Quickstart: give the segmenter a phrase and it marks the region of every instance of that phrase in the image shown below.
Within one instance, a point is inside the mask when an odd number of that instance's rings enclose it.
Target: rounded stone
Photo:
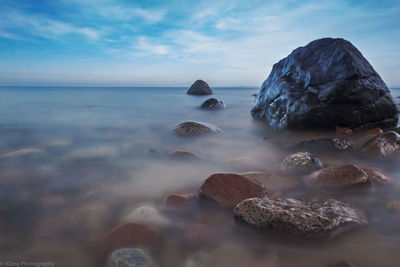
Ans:
[[[107,261],[107,267],[155,267],[157,266],[154,262],[152,258],[146,252],[141,249],[135,248],[123,248],[115,251],[110,255]]]
[[[297,152],[299,153],[292,154],[288,156],[282,161],[280,165],[280,169],[283,171],[294,173],[309,173],[319,169],[323,168],[323,165],[321,161],[307,152]]]
[[[213,110],[224,109],[225,106],[223,102],[214,98],[210,98],[208,99],[202,103],[201,108],[201,109],[206,110]]]
[[[174,132],[178,135],[183,136],[193,136],[212,133],[216,133],[221,131],[222,130],[212,124],[193,121],[187,121],[189,122],[184,122],[179,124],[174,128]]]
[[[196,80],[191,86],[187,92],[187,94],[192,95],[209,95],[213,93],[210,87],[205,81],[201,80]]]
[[[139,223],[147,225],[154,227],[166,227],[170,225],[171,225],[171,221],[166,217],[160,213],[157,209],[151,206],[140,206],[127,216],[124,219],[125,222]]]
[[[389,131],[378,135],[372,138],[364,144],[361,148],[361,152],[362,152],[368,155],[384,158],[388,158],[397,154],[398,155],[400,151],[400,136],[397,132],[393,131]]]

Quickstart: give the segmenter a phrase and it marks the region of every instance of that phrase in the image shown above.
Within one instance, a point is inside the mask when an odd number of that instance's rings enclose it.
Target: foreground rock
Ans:
[[[373,156],[384,158],[390,157],[394,155],[399,154],[400,150],[400,135],[393,131],[389,131],[378,135],[374,137],[365,143],[361,148],[361,152]]]
[[[323,165],[321,161],[307,152],[299,152],[294,154],[290,155],[283,160],[280,166],[281,170],[284,171],[291,173],[309,173],[317,170],[323,168]]]
[[[297,143],[291,147],[290,148],[291,150],[298,151],[300,150],[312,152],[345,152],[350,151],[353,149],[353,145],[351,141],[346,138],[335,137],[331,138],[320,138],[302,141]]]
[[[372,184],[368,177],[367,173],[360,168],[356,166],[348,164],[346,165],[330,166],[321,170],[315,172],[311,174],[307,177],[305,179],[306,184],[312,187],[315,187],[319,189],[330,191],[349,189],[367,188],[372,186]]]
[[[208,95],[213,94],[213,92],[210,87],[205,81],[201,80],[196,80],[191,86],[187,92],[187,94],[192,95]]]
[[[107,267],[155,267],[157,266],[152,259],[147,253],[140,249],[134,248],[123,248],[115,251],[110,255],[107,261]]]
[[[397,125],[398,117],[398,111],[388,88],[379,75],[355,46],[343,39],[324,38],[311,42],[307,46],[297,48],[287,57],[275,64],[269,76],[263,84],[251,113],[254,118],[266,120],[272,128],[278,129],[303,128],[333,128],[337,126],[351,128],[358,128],[391,127]]]
[[[157,209],[151,206],[141,206],[137,208],[131,213],[126,217],[124,219],[125,222],[137,223],[142,224],[148,225],[152,227],[166,227],[170,225],[171,225],[171,221],[166,217],[161,214]]]
[[[308,238],[317,238],[326,237],[340,230],[347,226],[354,226],[366,224],[366,220],[347,204],[333,199],[322,200],[316,199],[284,199],[252,198],[240,202],[234,209],[234,213],[235,217],[260,230],[267,231],[271,230],[291,233],[296,236]]]
[[[214,98],[210,98],[203,102],[202,106],[201,104],[201,109],[206,110],[213,110],[224,109],[225,106],[223,102],[218,100]]]
[[[240,175],[231,173],[216,173],[207,178],[201,186],[199,190],[199,196],[216,202],[222,206],[229,207],[233,207],[241,201],[248,198],[255,197],[263,197],[265,193],[263,185],[245,176]]]
[[[179,124],[175,127],[174,131],[177,135],[184,136],[193,136],[211,133],[216,133],[221,131],[222,130],[212,124],[193,121],[187,121],[189,122],[184,122],[180,124]]]

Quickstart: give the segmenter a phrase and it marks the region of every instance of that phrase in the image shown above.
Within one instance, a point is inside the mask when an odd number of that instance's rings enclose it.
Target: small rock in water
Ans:
[[[387,158],[400,153],[400,135],[394,131],[389,131],[378,135],[374,137],[365,143],[361,148],[361,152],[369,155],[383,158]]]
[[[155,267],[157,266],[152,259],[146,252],[141,249],[135,248],[123,248],[115,251],[110,255],[107,261],[107,267]]]
[[[219,128],[211,124],[193,121],[187,121],[189,122],[184,122],[180,124],[179,124],[175,127],[174,131],[177,135],[184,136],[193,136],[205,134],[210,133],[216,133],[221,131]]]
[[[351,135],[352,134],[352,130],[348,128],[342,127],[336,127],[336,135],[345,135],[343,136],[347,135]]]
[[[174,151],[169,153],[169,156],[175,159],[188,160],[193,160],[200,159],[202,158],[198,155],[190,152],[184,151]]]
[[[397,214],[398,215],[400,215],[400,202],[389,202],[386,206],[387,209]]]
[[[161,238],[161,236],[159,232],[148,226],[142,224],[134,223],[127,223],[120,225],[113,229],[103,237],[101,245],[102,247],[103,253],[110,253],[114,250],[119,248],[128,247],[146,247],[153,246],[158,244]]]
[[[199,251],[188,256],[188,257],[184,262],[182,266],[183,267],[210,267],[215,265],[214,260],[212,256],[208,253],[207,252]]]
[[[360,168],[353,165],[348,164],[344,165],[330,166],[321,170],[314,172],[307,177],[305,177],[305,181],[307,185],[320,189],[329,191],[333,191],[347,189],[352,189],[367,188],[372,186],[371,182],[368,177],[367,173]]]
[[[302,141],[298,143],[297,142],[294,146],[290,147],[292,150],[298,151],[300,150],[312,152],[312,151],[319,152],[331,151],[332,152],[343,152],[350,151],[353,149],[353,145],[351,141],[345,138],[334,137],[332,138],[321,138]]]
[[[155,227],[166,227],[170,225],[171,224],[170,220],[161,214],[158,210],[151,206],[141,206],[136,209],[130,214],[126,217],[124,219],[125,222],[138,223],[144,224]]]
[[[369,130],[365,132],[366,135],[371,134],[375,135],[382,134],[383,132],[383,130],[382,129],[378,127],[379,128],[374,128]]]
[[[213,92],[210,87],[205,81],[201,80],[196,80],[191,86],[187,92],[187,94],[192,95],[209,95],[213,93]]]
[[[236,174],[230,173],[215,173],[206,179],[202,185],[199,190],[199,196],[208,199],[212,200],[223,206],[228,207],[233,207],[242,200],[253,197],[263,197],[265,193],[265,190],[263,185],[244,176]]]
[[[223,102],[218,100],[214,98],[209,98],[211,99],[207,99],[201,106],[201,109],[206,110],[213,110],[224,109],[225,106]]]
[[[368,178],[373,185],[376,185],[385,184],[392,181],[392,178],[388,177],[384,174],[376,170],[368,168],[363,167],[361,168],[368,176]]]
[[[308,238],[317,238],[326,237],[346,226],[353,226],[366,224],[366,220],[347,204],[333,199],[286,199],[252,198],[240,202],[234,209],[234,213],[235,217],[260,230],[268,231],[273,230],[290,233],[296,236]]]
[[[189,210],[192,205],[194,204],[196,198],[197,197],[193,195],[185,196],[187,195],[171,194],[165,198],[161,207],[164,210],[168,210],[179,211],[183,212]]]
[[[293,173],[309,173],[319,169],[323,168],[323,165],[321,161],[307,152],[297,152],[299,153],[292,154],[285,158],[282,162],[280,166],[280,170],[288,172]]]

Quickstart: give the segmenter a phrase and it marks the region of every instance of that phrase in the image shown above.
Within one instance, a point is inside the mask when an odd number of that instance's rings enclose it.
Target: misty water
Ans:
[[[136,208],[142,205],[160,206],[166,195],[173,193],[196,194],[199,186],[211,173],[220,172],[278,171],[280,161],[289,154],[285,147],[298,141],[315,137],[331,136],[332,132],[291,132],[277,133],[269,130],[264,123],[254,121],[249,114],[258,88],[214,88],[215,97],[225,102],[226,109],[214,112],[200,110],[199,106],[207,97],[186,96],[186,88],[79,88],[49,87],[0,87],[0,261],[21,261],[54,262],[56,266],[96,266],[96,248],[104,235],[120,223]],[[184,216],[165,213],[172,225],[160,230],[165,238],[158,248],[149,251],[160,266],[189,266],[194,259],[204,262],[204,266],[226,267],[231,266],[302,266],[317,267],[339,261],[351,261],[355,266],[370,267],[400,266],[400,217],[384,208],[389,201],[400,201],[400,166],[393,162],[368,160],[353,154],[327,154],[318,155],[324,163],[354,163],[379,169],[394,178],[392,184],[361,193],[331,194],[330,196],[348,203],[364,212],[369,222],[367,226],[352,230],[327,240],[314,241],[291,238],[283,235],[262,234],[235,222],[231,212],[209,204],[197,205],[189,215]],[[174,135],[174,125],[189,120],[212,123],[222,129],[221,133],[193,138],[184,138]],[[293,176],[291,181],[276,181],[275,186],[281,189],[280,195],[284,197],[321,196],[325,194],[305,189],[300,180]],[[199,154],[202,159],[193,161],[172,159],[167,153],[179,150]],[[400,89],[391,89],[397,104],[399,100]]]

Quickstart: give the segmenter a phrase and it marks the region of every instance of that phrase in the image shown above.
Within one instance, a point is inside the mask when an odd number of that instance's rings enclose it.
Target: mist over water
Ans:
[[[215,88],[213,96],[226,103],[226,109],[216,112],[204,111],[198,107],[209,97],[186,96],[186,88],[80,88],[54,87],[0,87],[0,260],[55,262],[57,266],[93,266],[94,249],[104,234],[121,223],[137,207],[143,204],[158,207],[166,195],[173,193],[196,193],[201,182],[214,172],[278,171],[280,161],[288,154],[285,147],[298,141],[315,137],[328,136],[332,133],[304,132],[290,132],[278,133],[270,131],[264,123],[253,121],[250,114],[257,88]],[[341,260],[351,261],[357,266],[397,266],[400,252],[400,219],[385,209],[386,202],[400,201],[400,166],[391,162],[380,162],[357,158],[354,154],[320,155],[321,161],[331,163],[353,163],[378,168],[395,179],[392,185],[361,194],[338,194],[329,196],[349,203],[366,212],[370,225],[344,234],[330,240],[308,242],[280,236],[263,235],[235,223],[231,213],[209,207],[201,208],[193,217],[204,226],[204,239],[182,247],[181,242],[186,242],[184,231],[163,233],[168,237],[163,247],[154,254],[161,266],[189,266],[191,256],[203,257],[205,262],[212,262],[210,266],[304,266],[315,267]],[[211,123],[222,129],[221,133],[193,138],[184,138],[174,135],[173,129],[178,123],[191,120]],[[282,192],[284,197],[322,196],[322,193],[311,192],[303,187],[300,180],[293,180],[294,188]],[[173,160],[167,154],[176,150],[197,153],[203,159],[192,161]],[[170,216],[171,224],[184,226],[188,218]],[[396,102],[400,102],[400,89],[393,89],[392,94]]]

